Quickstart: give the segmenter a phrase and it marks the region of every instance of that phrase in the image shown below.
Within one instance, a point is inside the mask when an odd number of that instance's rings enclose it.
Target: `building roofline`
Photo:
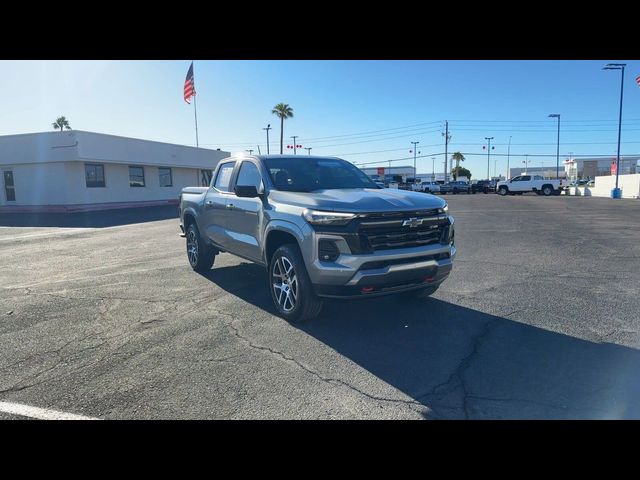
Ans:
[[[59,135],[62,133],[68,133],[72,134],[79,133],[83,133],[108,137],[120,138],[124,139],[155,143],[184,148],[188,148],[196,150],[206,150],[215,152],[218,151],[226,153],[231,153],[221,149],[220,150],[193,146],[146,139],[104,133],[72,129],[63,131],[65,132],[55,131],[36,132],[6,135],[0,135],[0,139],[4,138],[34,135]]]

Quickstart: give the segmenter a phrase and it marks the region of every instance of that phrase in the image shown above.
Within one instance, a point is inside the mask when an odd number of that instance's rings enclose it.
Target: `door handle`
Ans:
[[[226,207],[227,209],[231,209],[235,208],[233,204],[227,204]]]
[[[213,203],[213,201],[211,200],[207,200],[206,203],[208,205],[212,205]]]

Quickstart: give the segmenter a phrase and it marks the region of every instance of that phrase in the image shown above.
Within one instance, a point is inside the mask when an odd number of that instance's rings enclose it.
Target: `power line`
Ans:
[[[401,161],[412,160],[414,157],[400,157],[402,158],[378,160],[362,163],[358,162],[358,167],[369,165],[378,165],[382,163],[396,162]],[[612,154],[607,155],[597,154],[582,154],[580,155],[571,155],[571,158],[586,158],[601,159],[614,158]],[[538,154],[510,153],[510,157],[522,157],[526,155],[530,157],[551,157],[555,158],[556,154]],[[434,156],[444,155],[443,151],[438,153],[429,153],[431,154],[417,156],[416,158],[426,158]],[[459,152],[466,156],[485,156],[485,153],[479,153]],[[624,155],[621,155],[621,159],[632,157],[640,157],[640,154],[628,154]],[[507,156],[507,154],[499,154],[493,153],[494,156]]]
[[[436,121],[434,122],[427,122],[410,125],[401,127],[397,127],[385,129],[368,131],[350,134],[336,135],[332,136],[309,138],[304,138],[305,141],[313,140],[334,139],[351,136],[358,136],[365,135],[373,133],[384,132],[394,130],[400,130],[407,129],[413,127],[425,125],[441,124],[444,121]]]

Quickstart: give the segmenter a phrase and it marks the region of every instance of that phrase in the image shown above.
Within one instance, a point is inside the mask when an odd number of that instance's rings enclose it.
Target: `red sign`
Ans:
[[[611,175],[616,175],[617,169],[617,165],[615,161],[613,161],[610,169]]]
[[[378,167],[377,170],[378,175],[383,175],[385,174],[385,170],[384,167]]]

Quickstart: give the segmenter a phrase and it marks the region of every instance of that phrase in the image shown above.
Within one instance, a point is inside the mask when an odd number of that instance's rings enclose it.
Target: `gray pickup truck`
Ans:
[[[209,187],[184,188],[180,196],[180,227],[185,238],[188,260],[194,270],[204,273],[211,268],[218,253],[227,252],[264,266],[268,273],[268,287],[279,315],[290,321],[307,320],[319,315],[324,298],[362,298],[397,293],[421,297],[431,296],[449,275],[456,252],[454,244],[454,221],[444,200],[429,194],[393,189],[381,189],[363,172],[347,161],[333,157],[270,155],[265,156],[239,155],[220,160]]]

